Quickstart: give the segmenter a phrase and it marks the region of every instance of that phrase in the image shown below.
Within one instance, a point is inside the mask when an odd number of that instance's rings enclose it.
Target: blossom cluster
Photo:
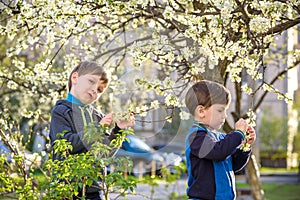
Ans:
[[[96,60],[115,75],[117,81],[131,67],[140,72],[146,68],[154,68],[153,77],[148,78],[151,72],[140,73],[140,77],[135,77],[133,90],[145,92],[141,97],[150,101],[142,103],[131,109],[142,113],[149,109],[144,106],[150,106],[154,110],[157,106],[157,102],[152,104],[154,94],[162,98],[158,101],[167,106],[182,106],[180,94],[191,80],[209,77],[211,72],[219,73],[218,77],[224,78],[228,74],[231,81],[236,82],[242,82],[241,73],[245,73],[255,81],[264,80],[264,75],[261,70],[264,64],[263,59],[268,52],[263,50],[275,41],[273,35],[269,31],[279,24],[296,18],[297,14],[295,9],[300,3],[294,0],[283,2],[276,1],[272,2],[264,0],[246,2],[243,6],[232,0],[203,0],[195,2],[188,0],[164,0],[160,1],[152,0],[108,1],[104,0],[98,1],[42,1],[23,1],[17,6],[15,1],[10,1],[11,5],[0,4],[0,8],[4,17],[0,25],[0,35],[6,37],[5,44],[7,45],[6,57],[12,61],[5,66],[12,65],[15,70],[9,70],[1,67],[1,80],[6,79],[6,88],[17,91],[21,86],[25,96],[37,98],[40,104],[46,104],[50,96],[52,102],[63,96],[62,88],[66,85],[68,75],[73,67],[81,60]],[[288,96],[262,81],[262,89],[276,93],[280,99],[288,99]],[[253,89],[247,84],[243,84],[241,89],[248,94],[253,94]],[[296,61],[300,54],[296,52],[292,58]],[[117,84],[110,87],[116,91]],[[187,118],[182,111],[181,116]],[[29,110],[31,106],[25,105]]]

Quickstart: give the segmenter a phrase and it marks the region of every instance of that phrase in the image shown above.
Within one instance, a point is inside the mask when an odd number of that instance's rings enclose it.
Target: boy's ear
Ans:
[[[77,82],[78,76],[79,78],[78,72],[74,72],[73,74],[72,72],[71,78],[72,84],[78,83]]]
[[[196,109],[196,111],[200,118],[206,117],[205,116],[205,114],[204,110],[205,112],[205,107],[201,105],[198,105]]]

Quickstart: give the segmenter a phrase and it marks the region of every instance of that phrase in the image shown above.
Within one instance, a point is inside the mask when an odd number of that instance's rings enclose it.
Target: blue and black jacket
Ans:
[[[188,132],[186,139],[186,155],[188,175],[188,183],[187,194],[190,199],[211,200],[232,200],[236,198],[235,185],[235,178],[234,173],[242,170],[247,163],[251,152],[244,152],[238,148],[242,143],[244,139],[244,134],[239,131],[233,131],[228,134],[217,132],[212,132],[202,124],[198,122],[195,122]]]

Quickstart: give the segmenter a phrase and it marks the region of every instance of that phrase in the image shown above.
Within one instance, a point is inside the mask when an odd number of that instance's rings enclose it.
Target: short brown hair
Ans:
[[[103,83],[107,84],[109,81],[107,74],[102,67],[95,62],[91,62],[85,61],[80,63],[79,63],[72,71],[69,77],[68,84],[68,88],[70,92],[71,90],[72,84],[71,79],[72,75],[74,72],[78,72],[78,76],[87,75],[85,74],[97,75],[101,76],[100,81],[101,79]]]
[[[185,102],[188,109],[191,114],[194,115],[194,112],[198,105],[201,105],[207,108],[214,104],[218,104],[229,105],[231,98],[229,90],[222,85],[218,83],[211,81],[206,80],[202,80],[194,84],[188,91],[185,98]]]

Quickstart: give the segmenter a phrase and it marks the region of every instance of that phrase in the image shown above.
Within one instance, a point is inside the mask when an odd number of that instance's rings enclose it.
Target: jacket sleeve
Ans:
[[[64,138],[69,142],[70,142],[73,148],[71,152],[72,153],[81,152],[85,149],[86,149],[81,139],[83,136],[83,131],[76,133],[75,133],[73,128],[72,127],[72,120],[70,116],[69,118],[69,109],[62,105],[58,105],[60,106],[55,106],[52,112],[52,116],[50,126],[50,133],[51,145],[53,146],[55,140],[60,139],[60,138],[56,135],[60,133],[64,134]]]
[[[238,149],[237,149],[235,153],[232,155],[233,171],[236,172],[237,172],[243,169],[246,165],[250,157],[252,150],[251,150],[247,152],[243,152],[242,150]]]
[[[236,150],[238,146],[242,143],[244,137],[241,133],[237,132],[232,132],[228,134],[227,133],[223,140],[218,141],[207,134],[207,132],[203,130],[201,130],[194,134],[196,134],[192,140],[190,140],[191,142],[190,146],[191,152],[194,156],[201,158],[205,158],[211,160],[218,161],[225,160],[228,156],[233,154]]]
[[[121,132],[118,132],[122,129],[120,128],[116,125],[115,126],[112,131],[110,135],[109,134],[109,139],[110,141],[114,139],[115,139],[117,134]]]

